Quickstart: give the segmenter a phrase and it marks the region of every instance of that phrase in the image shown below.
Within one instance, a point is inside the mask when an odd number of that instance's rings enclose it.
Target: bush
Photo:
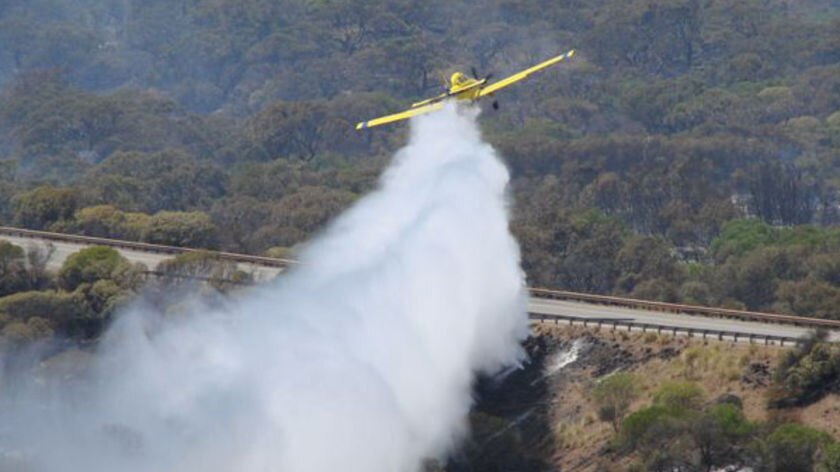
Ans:
[[[592,391],[592,396],[598,406],[599,418],[603,421],[610,422],[617,433],[620,429],[621,423],[630,405],[636,397],[638,393],[637,381],[633,375],[629,373],[615,373],[600,380],[594,387]]]
[[[752,250],[773,242],[777,237],[776,231],[768,224],[758,219],[752,218],[748,219],[733,220],[725,224],[719,236],[712,241],[711,248],[717,260],[723,261],[732,255],[742,255]]]
[[[70,291],[74,290],[83,283],[93,283],[102,279],[110,279],[130,265],[128,261],[113,248],[101,246],[87,248],[73,254],[66,259],[58,275],[58,281],[61,288]]]
[[[122,289],[112,280],[99,280],[92,284],[86,284],[80,287],[85,296],[87,302],[93,312],[99,313],[101,318],[107,318],[112,314],[122,299],[126,297],[126,290]]]
[[[15,224],[34,229],[45,229],[57,222],[72,220],[79,197],[78,192],[72,189],[63,189],[45,186],[14,197],[13,205],[15,213],[14,219]]]
[[[149,230],[149,225],[152,217],[144,213],[134,212],[124,212],[111,205],[98,205],[81,209],[75,213],[75,221],[73,227],[74,232],[85,235],[139,241]]]
[[[205,281],[218,290],[230,287],[231,282],[238,284],[246,284],[252,281],[251,275],[237,269],[234,262],[219,259],[216,255],[210,252],[197,251],[180,254],[174,258],[165,260],[158,264],[156,270],[163,273],[168,283],[176,285],[183,282],[191,283],[197,280]]]
[[[830,391],[840,391],[840,346],[825,341],[826,333],[816,332],[795,349],[787,352],[781,359],[774,376],[774,385],[769,402],[771,407],[782,407],[807,404],[818,400]]]
[[[15,320],[25,320],[33,316],[42,316],[57,321],[69,317],[76,316],[82,312],[77,299],[71,294],[59,293],[52,291],[30,291],[7,296],[0,299],[0,312],[5,313]]]
[[[91,314],[89,308],[81,297],[74,294],[60,293],[52,291],[30,291],[16,294],[0,298],[0,313],[5,313],[13,320],[10,324],[16,322],[28,323],[30,319],[36,317],[46,320],[51,328],[72,335],[78,333],[75,327],[78,320],[88,318]]]
[[[663,442],[664,438],[673,437],[673,433],[678,427],[669,411],[663,407],[655,405],[641,409],[630,414],[623,421],[620,433],[617,439],[617,446],[626,451],[631,451],[639,449],[648,450],[654,450]]]
[[[828,434],[800,424],[789,423],[779,426],[762,441],[759,447],[762,465],[761,469],[776,472],[813,472],[817,459],[817,455],[821,449],[830,445],[832,441]]]
[[[20,247],[5,241],[0,241],[0,297],[17,292],[29,289],[29,279],[25,263],[25,257],[24,250]]]
[[[52,326],[47,320],[39,317],[32,317],[26,322],[18,321],[7,324],[2,330],[2,335],[6,342],[10,343],[14,346],[19,346],[43,339],[48,339],[52,337],[54,333]]]
[[[700,409],[705,398],[705,394],[701,387],[696,384],[689,382],[668,382],[661,387],[654,396],[654,404],[666,409],[673,414],[678,415],[688,411]]]
[[[152,243],[183,247],[204,248],[214,248],[217,241],[217,228],[211,221],[208,215],[202,212],[181,212],[161,211],[151,217],[143,236],[144,241]]]
[[[675,382],[663,386],[655,395],[654,404],[631,414],[625,419],[615,444],[626,452],[636,451],[640,452],[648,470],[681,470],[688,465],[699,470],[709,470],[714,467],[744,461],[738,454],[751,438],[755,428],[744,416],[739,406],[733,402],[713,403],[704,408],[702,404],[705,394],[697,385],[685,382]]]
[[[840,444],[835,443],[826,447],[822,452],[822,456],[820,462],[816,468],[816,472],[840,472]]]
[[[715,465],[720,466],[732,463],[738,463],[740,448],[747,443],[755,429],[754,425],[746,420],[741,409],[736,405],[728,403],[711,405],[700,415],[688,424],[688,433],[692,438],[700,457],[700,463],[708,468]]]

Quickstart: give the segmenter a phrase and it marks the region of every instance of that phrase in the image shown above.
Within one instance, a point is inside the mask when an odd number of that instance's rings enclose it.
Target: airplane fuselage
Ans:
[[[480,96],[481,89],[486,83],[488,79],[477,79],[471,78],[460,72],[456,72],[451,77],[447,85],[447,92],[436,97],[411,104],[411,108],[416,108],[451,98],[462,100],[477,100]]]
[[[477,79],[471,78],[460,72],[455,72],[450,79],[448,94],[458,99],[473,100],[477,99],[482,86],[487,82],[487,79]]]

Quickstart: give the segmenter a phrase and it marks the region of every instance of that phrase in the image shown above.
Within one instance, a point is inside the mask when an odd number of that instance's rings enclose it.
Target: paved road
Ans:
[[[807,329],[791,325],[751,322],[720,318],[716,318],[600,305],[579,302],[532,298],[529,307],[530,313],[541,314],[556,314],[589,319],[617,319],[683,328],[717,330],[748,333],[759,335],[798,337],[806,333]],[[49,270],[57,271],[69,255],[87,246],[83,244],[60,242],[47,242],[38,239],[14,237],[0,234],[0,240],[6,240],[25,248],[38,247],[44,250],[53,250],[47,266]],[[160,262],[171,257],[171,255],[119,248],[119,252],[131,261],[143,263],[151,270]],[[278,274],[282,269],[247,263],[239,263],[237,268],[252,274],[257,281],[269,280]],[[833,332],[832,340],[840,341],[840,332]]]
[[[722,318],[715,318],[674,313],[608,306],[566,301],[532,298],[530,304],[530,312],[540,314],[556,314],[593,319],[631,319],[638,323],[644,323],[702,330],[716,330],[747,333],[761,335],[799,337],[807,333],[808,329],[792,325],[751,322]],[[840,332],[832,332],[832,340],[840,341]]]
[[[58,241],[47,241],[31,238],[14,237],[0,234],[0,240],[5,240],[24,248],[36,247],[51,254],[47,264],[47,269],[51,271],[58,271],[68,256],[88,246],[84,244],[62,242]],[[144,264],[149,270],[153,270],[162,261],[174,257],[168,254],[154,253],[121,248],[116,249],[131,262]],[[266,281],[276,276],[282,269],[247,263],[238,263],[237,268],[251,274],[256,281]]]

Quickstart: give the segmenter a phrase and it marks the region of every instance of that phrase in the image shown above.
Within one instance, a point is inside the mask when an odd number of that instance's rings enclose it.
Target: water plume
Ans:
[[[474,376],[479,372],[492,373],[521,360],[520,340],[527,334],[526,300],[517,244],[508,230],[506,191],[509,175],[491,147],[481,140],[474,109],[450,106],[438,113],[413,120],[409,143],[396,154],[378,189],[357,202],[302,251],[300,266],[275,282],[256,289],[222,307],[208,307],[196,302],[183,315],[161,319],[138,306],[121,316],[98,348],[94,370],[82,385],[38,389],[8,399],[0,414],[12,434],[0,435],[0,450],[23,455],[39,471],[154,471],[415,472],[424,458],[444,456],[464,438]]]

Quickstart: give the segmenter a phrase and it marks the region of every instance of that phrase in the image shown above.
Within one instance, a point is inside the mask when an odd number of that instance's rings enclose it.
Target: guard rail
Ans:
[[[699,316],[735,319],[768,323],[788,324],[813,328],[840,329],[840,320],[832,320],[741,310],[651,301],[611,296],[590,294],[541,288],[529,288],[530,294],[534,297],[557,300],[564,300],[647,310],[668,312]],[[283,268],[296,264],[295,260],[216,251],[212,251],[155,244],[67,234],[0,226],[0,235],[86,245],[100,245],[123,249],[154,253],[174,255],[197,252],[208,252],[223,260],[279,268]]]
[[[669,333],[675,336],[682,333],[690,337],[702,337],[702,339],[715,339],[722,341],[726,338],[731,338],[734,342],[747,341],[751,344],[763,340],[765,345],[775,345],[796,344],[802,342],[802,339],[789,336],[761,334],[730,330],[691,328],[668,325],[637,322],[631,319],[593,319],[568,315],[544,314],[531,313],[529,317],[533,321],[558,324],[562,321],[568,321],[569,325],[579,324],[585,327],[594,326],[601,328],[605,326],[611,326],[613,330],[620,326],[625,327],[629,330],[639,329],[643,332]]]
[[[699,316],[734,319],[770,323],[789,324],[810,327],[820,327],[830,329],[840,329],[840,320],[833,320],[807,317],[740,310],[642,300],[619,297],[572,292],[539,288],[530,288],[529,290],[532,296],[546,299],[574,301],[595,304],[619,306],[623,308],[633,308],[651,311],[659,311]]]
[[[157,244],[137,242],[96,237],[65,234],[0,226],[0,235],[16,237],[86,245],[99,245],[151,253],[177,255],[187,253],[203,252],[210,253],[222,260],[266,266],[283,268],[298,263],[294,260],[208,250],[187,248]]]

